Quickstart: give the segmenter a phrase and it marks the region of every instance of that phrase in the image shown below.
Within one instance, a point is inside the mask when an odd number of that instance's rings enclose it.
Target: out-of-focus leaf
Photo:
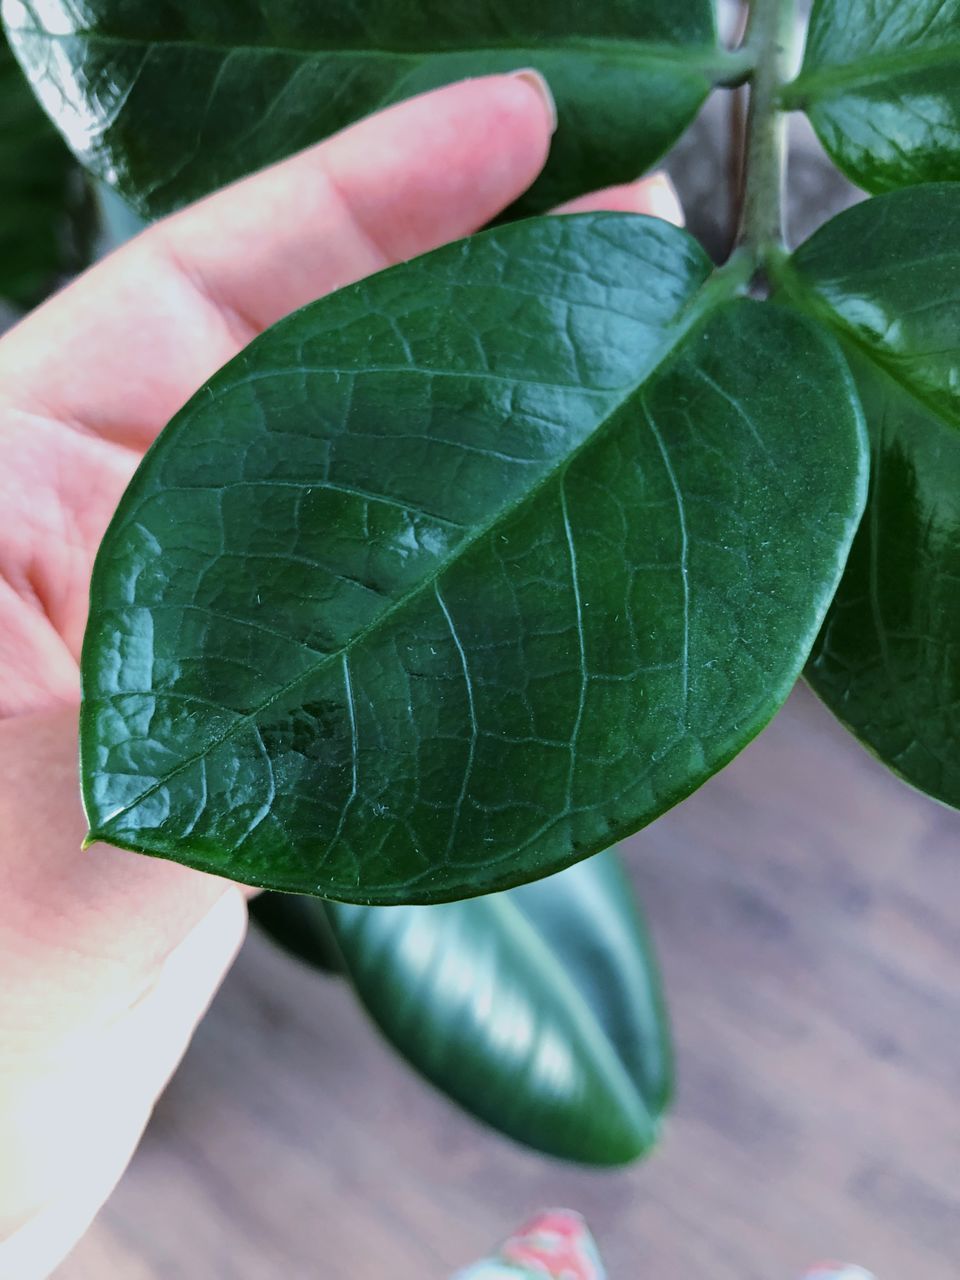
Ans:
[[[267,892],[254,897],[249,904],[250,915],[262,929],[286,950],[315,968],[331,974],[343,974],[344,964],[335,940],[332,925],[325,904],[315,898],[299,895]]]
[[[0,298],[21,309],[35,304],[60,279],[86,264],[91,230],[90,213],[81,173],[73,157],[38,105],[29,86],[0,32],[0,235]]]
[[[331,934],[356,994],[382,1032],[412,1065],[469,1111],[519,1141],[559,1157],[610,1165],[637,1158],[652,1144],[671,1089],[670,1046],[655,964],[629,883],[614,854],[608,852],[538,883],[503,893],[440,906],[360,907],[286,895],[267,895],[253,907],[259,922],[276,940],[308,962],[326,970],[336,964],[327,944]]]

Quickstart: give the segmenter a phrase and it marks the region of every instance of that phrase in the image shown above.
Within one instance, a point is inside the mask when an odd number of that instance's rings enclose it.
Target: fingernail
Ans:
[[[641,180],[637,185],[644,194],[646,209],[651,215],[662,219],[681,227],[685,225],[685,216],[675,187],[669,176],[664,172],[659,172],[651,176]]]
[[[556,132],[558,121],[558,114],[555,99],[547,81],[541,73],[532,68],[525,68],[513,73],[514,77],[529,84],[539,96],[547,112],[551,125],[550,130],[551,134]]]

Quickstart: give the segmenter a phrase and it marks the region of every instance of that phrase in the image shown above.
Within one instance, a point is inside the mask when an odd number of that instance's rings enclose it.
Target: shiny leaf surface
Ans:
[[[809,681],[836,713],[883,760],[914,785],[955,806],[960,806],[960,185],[944,184],[878,197],[834,219],[795,254],[789,282],[800,302],[836,326],[848,344],[871,435],[873,460],[870,503],[847,570],[808,669]]]
[[[44,115],[0,31],[0,261],[0,298],[24,310],[35,303],[63,276],[83,265],[87,248],[86,208],[81,174],[73,158]]]
[[[687,234],[651,218],[603,213],[514,224],[404,264],[303,309],[261,337],[195,396],[151,449],[122,501],[97,558],[83,659],[82,775],[91,836],[263,885],[369,904],[445,900],[509,887],[563,868],[648,823],[725,764],[773,716],[799,673],[839,579],[865,494],[863,427],[848,372],[834,343],[798,315],[729,296],[741,282],[712,268]]]
[[[872,193],[934,180],[960,178],[960,0],[815,0],[804,64],[798,80],[787,91],[787,104],[804,107],[832,160],[856,183]]]
[[[504,893],[436,906],[362,907],[287,895],[266,895],[252,906],[259,922],[274,939],[312,965],[330,968],[329,940],[332,935],[357,996],[386,1037],[415,1068],[467,1110],[518,1141],[559,1157],[591,1163],[617,1164],[639,1157],[652,1145],[671,1091],[671,1053],[656,967],[629,882],[614,854],[608,852],[534,884]]]
[[[4,0],[3,10],[11,35],[43,101],[83,162],[116,185],[148,215],[163,213],[317,140],[392,102],[464,77],[536,65],[549,79],[561,113],[551,158],[526,207],[540,208],[588,189],[634,178],[665,151],[694,115],[714,82],[737,72],[739,60],[717,47],[712,0],[610,0],[600,8],[572,0],[533,0],[509,6],[497,0],[300,0],[165,0]]]

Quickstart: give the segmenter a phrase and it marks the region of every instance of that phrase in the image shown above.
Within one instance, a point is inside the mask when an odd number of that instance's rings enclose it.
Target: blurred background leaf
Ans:
[[[592,1164],[619,1164],[643,1155],[653,1144],[671,1094],[672,1066],[670,1042],[655,960],[633,892],[615,854],[609,851],[549,878],[503,893],[437,906],[361,907],[290,895],[265,894],[251,905],[254,918],[276,941],[308,963],[328,971],[341,968],[382,1033],[419,1072],[473,1114],[517,1140],[552,1155]]]
[[[38,104],[3,35],[0,30],[0,118],[4,123],[0,136],[0,298],[20,311],[37,303],[52,287],[87,264],[91,250],[94,222],[93,207],[81,169]]]

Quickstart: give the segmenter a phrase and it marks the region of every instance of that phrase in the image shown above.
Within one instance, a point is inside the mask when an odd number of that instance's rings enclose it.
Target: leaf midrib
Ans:
[[[199,38],[174,38],[139,36],[83,28],[68,32],[50,32],[37,20],[35,26],[13,28],[18,34],[38,36],[44,40],[63,43],[79,40],[91,45],[117,45],[127,48],[148,49],[152,48],[201,50],[226,56],[237,53],[280,55],[306,58],[384,58],[401,62],[416,62],[435,57],[476,57],[488,53],[522,51],[573,53],[585,56],[600,56],[638,63],[658,62],[704,70],[716,69],[722,76],[735,72],[746,64],[744,56],[719,45],[692,43],[682,46],[616,37],[552,37],[544,41],[531,34],[527,39],[479,42],[467,47],[454,45],[404,49],[394,49],[361,45],[320,45],[276,44],[245,41],[235,43]]]
[[[590,895],[617,902],[607,918],[605,931],[601,931],[604,950],[615,954],[619,946],[624,946],[638,957],[648,998],[648,1016],[642,1018],[644,1041],[651,1026],[661,1055],[660,1079],[643,1074],[642,1069],[635,1071],[617,1036],[619,1020],[611,1016],[607,1021],[594,1013],[589,990],[570,980],[596,1023],[609,1042],[613,1051],[655,1122],[669,1106],[672,1065],[669,1028],[662,1000],[662,980],[650,931],[636,901],[621,859],[615,851],[611,849],[593,857],[608,860],[617,869],[619,884],[592,885]],[[530,899],[511,895],[506,898],[535,932],[542,938],[551,940],[548,945],[560,956],[563,947],[554,948],[546,921],[550,917],[531,912],[525,904]],[[595,912],[588,908],[584,920],[596,921]],[[613,967],[622,973],[622,966],[614,960]],[[628,997],[629,1008],[636,1009],[634,1001]],[[640,1054],[646,1060],[646,1050],[640,1049]]]
[[[800,107],[813,100],[830,96],[832,91],[843,90],[904,74],[935,68],[941,65],[960,64],[960,42],[908,51],[868,55],[850,62],[825,64],[802,69],[796,79],[783,90],[783,101],[786,106]]]
[[[618,1082],[626,1086],[627,1094],[640,1102],[651,1130],[655,1127],[657,1118],[647,1099],[643,1088],[633,1077],[607,1027],[594,1013],[589,1001],[577,983],[571,978],[561,962],[557,953],[544,934],[517,904],[508,898],[500,898],[494,908],[508,911],[515,922],[515,932],[523,934],[523,947],[529,954],[538,950],[546,959],[546,967],[559,975],[561,987],[565,989],[567,1004],[576,1019],[583,1022],[585,1029],[593,1028],[598,1032],[605,1051],[603,1056],[608,1066],[610,1085]]]
[[[255,722],[273,705],[297,687],[311,681],[326,667],[342,661],[369,635],[378,630],[415,598],[431,591],[444,573],[467,554],[500,524],[511,519],[522,508],[534,502],[547,487],[563,476],[578,457],[597,442],[611,426],[630,399],[652,380],[673,356],[685,338],[717,308],[734,295],[740,282],[735,274],[715,270],[689,298],[672,325],[665,329],[663,345],[642,380],[624,389],[621,398],[614,400],[617,392],[612,392],[609,412],[585,438],[555,466],[548,469],[538,481],[514,502],[498,510],[492,518],[482,523],[427,575],[399,597],[345,643],[277,689],[252,710],[238,717],[223,732],[132,799],[113,811],[102,825],[90,828],[86,842],[108,836],[109,830],[121,815],[128,813],[169,783],[175,777],[208,755],[248,725]],[[151,696],[162,697],[162,691],[156,691]],[[106,549],[106,538],[101,547],[101,555]]]
[[[542,929],[505,893],[492,898],[471,900],[467,903],[452,903],[445,906],[460,907],[486,901],[491,911],[500,918],[500,929],[503,935],[512,934],[520,951],[526,958],[528,970],[536,974],[540,981],[558,993],[585,1041],[595,1047],[599,1066],[612,1094],[637,1103],[652,1138],[655,1132],[659,1115],[647,1097],[642,1082],[637,1081],[629,1069],[608,1027],[594,1012],[589,1000],[559,958],[557,951]],[[338,937],[337,941],[350,981],[357,986],[353,968]],[[334,901],[321,901],[324,911],[334,918],[340,904]],[[407,905],[407,910],[433,910],[421,905]],[[360,910],[383,910],[383,907],[361,907]],[[338,935],[341,929],[333,918],[333,928]]]

